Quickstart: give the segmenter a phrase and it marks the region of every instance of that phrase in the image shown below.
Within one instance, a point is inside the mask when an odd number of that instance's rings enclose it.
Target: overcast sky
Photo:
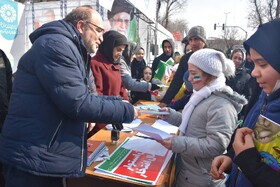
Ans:
[[[206,31],[207,38],[212,37],[217,37],[221,35],[222,31],[221,27],[214,30],[214,23],[221,25],[226,22],[227,26],[238,26],[242,28],[242,29],[238,29],[240,37],[245,37],[245,32],[241,30],[243,29],[247,31],[249,37],[253,32],[251,29],[247,28],[247,22],[248,6],[249,0],[188,0],[188,4],[186,12],[186,15],[180,15],[187,18],[189,28],[194,27],[192,26],[200,25],[204,27]]]

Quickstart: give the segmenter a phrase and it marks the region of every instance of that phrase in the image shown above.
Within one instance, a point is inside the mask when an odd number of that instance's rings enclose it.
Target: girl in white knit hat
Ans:
[[[214,157],[223,153],[226,149],[230,141],[230,139],[237,125],[237,116],[247,101],[244,97],[235,92],[225,84],[225,77],[233,76],[235,68],[233,62],[225,57],[224,53],[211,49],[202,49],[195,52],[190,58],[188,63],[189,79],[193,86],[193,94],[181,113],[169,108],[164,108],[160,110],[170,110],[170,116],[160,116],[173,125],[179,126],[180,134],[164,140],[159,143],[176,153],[178,153],[176,159],[177,163],[175,180],[176,187],[195,187],[199,186],[203,187],[222,186],[225,181],[224,179],[214,181],[210,175],[210,169],[211,163]]]

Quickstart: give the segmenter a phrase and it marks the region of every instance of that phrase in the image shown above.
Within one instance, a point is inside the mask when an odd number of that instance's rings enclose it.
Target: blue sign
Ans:
[[[0,33],[5,39],[9,40],[13,40],[16,38],[18,29],[18,7],[17,3],[14,2],[9,0],[1,0],[0,3]]]

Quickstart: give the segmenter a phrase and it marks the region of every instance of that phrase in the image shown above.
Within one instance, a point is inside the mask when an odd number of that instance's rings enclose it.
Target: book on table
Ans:
[[[254,143],[256,148],[260,153],[263,162],[265,163],[273,169],[277,171],[280,171],[280,125],[274,121],[262,115],[260,115],[254,128],[253,127],[254,132],[253,135]]]
[[[87,141],[87,166],[90,166],[95,159],[99,157],[99,156],[103,151],[106,147],[105,141],[88,140]]]
[[[95,167],[95,172],[100,173],[114,177],[147,185],[155,185],[158,180],[160,175],[169,161],[172,155],[172,151],[168,150],[160,144],[153,140],[143,139],[133,136],[135,137],[127,138],[110,156],[110,157]],[[155,149],[158,149],[157,153],[153,152]],[[153,145],[153,148],[151,149],[150,145]],[[142,148],[138,147],[142,145]],[[162,154],[158,154],[159,151]]]

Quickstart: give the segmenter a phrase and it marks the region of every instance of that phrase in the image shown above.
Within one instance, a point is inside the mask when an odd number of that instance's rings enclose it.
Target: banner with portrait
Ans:
[[[137,43],[139,43],[139,35],[137,19],[134,15],[134,8],[131,4],[124,0],[117,0],[111,1],[113,0],[108,0],[104,2],[100,1],[100,5],[104,7],[107,11],[104,17],[105,26],[105,30],[114,30],[124,35],[129,39],[127,40],[133,41]]]

